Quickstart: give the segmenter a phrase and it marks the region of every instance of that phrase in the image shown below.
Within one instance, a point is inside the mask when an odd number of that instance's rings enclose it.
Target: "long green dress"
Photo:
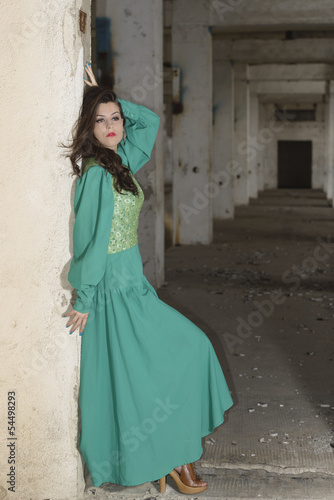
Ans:
[[[133,175],[150,159],[159,124],[159,117],[146,107],[119,99],[126,119],[126,141],[124,146],[118,145],[118,152],[139,190],[139,197],[129,192],[120,195],[114,187],[112,175],[91,159],[85,165],[83,175],[77,181],[74,204],[76,218],[73,233],[73,256],[69,273],[69,281],[79,294],[73,309],[82,312],[89,312],[88,321],[82,336],[81,352],[80,389],[81,429],[79,446],[95,487],[107,482],[128,486],[156,480],[170,472],[174,467],[198,460],[202,454],[201,438],[207,435],[223,422],[225,412],[233,403],[220,365],[212,345],[204,332],[178,311],[159,299],[158,295],[143,273],[143,265],[137,238],[138,219],[144,198],[142,189]]]

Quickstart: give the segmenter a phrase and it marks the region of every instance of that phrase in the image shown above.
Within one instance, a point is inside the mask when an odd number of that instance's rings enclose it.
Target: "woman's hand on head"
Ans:
[[[92,70],[91,63],[86,62],[84,68],[89,78],[89,80],[85,78],[84,77],[84,82],[89,86],[98,86],[98,84],[95,78],[94,74]]]
[[[71,327],[70,332],[70,334],[74,332],[78,327],[79,329],[79,335],[82,335],[83,332],[87,322],[88,316],[89,313],[81,313],[73,309],[63,315],[65,317],[74,316],[72,317],[71,317],[66,326],[67,327]]]

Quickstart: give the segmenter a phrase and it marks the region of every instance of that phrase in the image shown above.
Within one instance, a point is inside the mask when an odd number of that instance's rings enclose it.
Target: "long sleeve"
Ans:
[[[92,300],[95,294],[97,285],[104,275],[114,207],[114,197],[111,183],[112,175],[98,165],[93,165],[77,182],[74,203],[75,220],[73,232],[73,255],[68,276],[68,280],[76,290],[78,295],[74,308],[78,312],[85,313],[89,312]]]
[[[125,124],[126,136],[125,145],[123,146],[119,143],[117,147],[117,152],[121,157],[124,164],[130,167],[133,174],[137,172],[150,158],[155,141],[159,126],[160,118],[156,113],[145,107],[119,98],[123,113],[126,119]]]

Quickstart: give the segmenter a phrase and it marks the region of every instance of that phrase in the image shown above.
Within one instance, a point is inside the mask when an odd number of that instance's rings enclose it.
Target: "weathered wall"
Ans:
[[[71,246],[71,239],[73,180],[69,175],[69,162],[63,158],[58,143],[66,139],[76,117],[81,100],[83,85],[83,64],[90,48],[89,15],[87,22],[87,35],[79,34],[79,8],[89,14],[90,1],[70,0],[30,0],[26,2],[13,0],[0,5],[2,23],[0,48],[2,63],[1,105],[2,113],[1,148],[3,158],[0,187],[1,213],[1,321],[2,359],[0,365],[0,380],[2,408],[0,419],[0,499],[17,498],[21,500],[68,499],[78,498],[83,489],[82,466],[77,448],[79,357],[79,341],[76,335],[70,337],[61,314],[67,310],[70,287],[66,279]],[[10,437],[7,422],[7,399],[9,391],[15,393],[15,434]],[[11,441],[15,460],[15,494],[8,491],[9,455]]]

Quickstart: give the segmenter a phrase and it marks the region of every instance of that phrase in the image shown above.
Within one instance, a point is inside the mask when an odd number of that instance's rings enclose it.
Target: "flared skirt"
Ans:
[[[203,452],[201,438],[207,435],[223,422],[225,412],[233,403],[224,375],[212,345],[203,331],[177,310],[160,300],[155,290],[143,274],[143,265],[138,244],[131,248],[114,254],[108,254],[105,274],[98,286],[85,329],[82,336],[80,378],[80,402],[81,428],[79,446],[95,487],[107,482],[130,486],[156,480],[170,472],[174,467],[199,460]]]

